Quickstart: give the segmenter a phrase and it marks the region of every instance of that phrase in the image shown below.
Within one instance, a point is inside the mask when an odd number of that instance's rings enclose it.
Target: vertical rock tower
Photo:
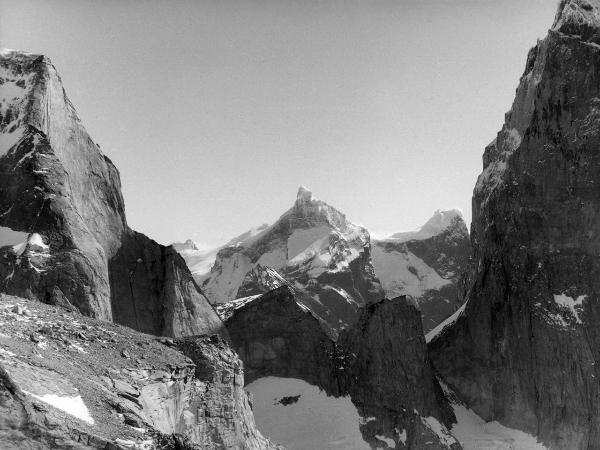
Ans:
[[[102,154],[83,126],[65,92],[56,69],[45,56],[2,50],[0,57],[0,291],[75,308],[92,317],[115,321],[147,333],[176,336],[217,332],[222,328],[221,322],[196,285],[183,260],[173,249],[162,246],[127,226],[118,171],[109,159]],[[6,236],[23,235],[23,242],[11,242]]]
[[[484,169],[474,190],[473,203],[472,242],[474,249],[474,268],[470,278],[466,307],[455,323],[436,336],[429,345],[434,364],[448,383],[485,419],[499,421],[535,434],[552,449],[600,449],[600,281],[600,0],[562,0],[549,34],[529,52],[525,71],[521,78],[514,103],[497,138],[486,148],[483,158]]]

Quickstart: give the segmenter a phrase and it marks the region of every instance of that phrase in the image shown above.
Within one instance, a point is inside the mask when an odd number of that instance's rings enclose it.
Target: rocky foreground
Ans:
[[[242,363],[220,337],[197,337],[178,340],[151,336],[108,322],[96,320],[52,306],[12,296],[0,295],[0,447],[4,449],[80,448],[115,449],[135,448],[142,449],[164,448],[181,449],[279,449],[256,431],[251,409],[245,392]]]

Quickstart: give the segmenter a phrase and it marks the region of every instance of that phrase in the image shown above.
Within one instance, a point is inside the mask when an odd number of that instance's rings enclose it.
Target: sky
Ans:
[[[365,226],[377,237],[420,227],[437,209],[460,208],[470,224],[472,191],[482,167],[482,150],[495,138],[512,103],[528,51],[552,24],[557,0],[246,0],[185,1],[127,0],[0,0],[0,46],[48,55],[58,69],[67,92],[89,133],[120,171],[129,226],[165,244],[190,238],[207,247],[222,244],[253,226],[272,222],[293,205],[299,185],[306,185],[318,197],[346,214],[351,221]]]

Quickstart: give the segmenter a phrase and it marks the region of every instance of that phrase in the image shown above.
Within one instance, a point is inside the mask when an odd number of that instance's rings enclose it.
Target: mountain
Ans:
[[[389,298],[407,295],[421,311],[424,329],[427,333],[461,306],[463,298],[462,276],[466,273],[471,249],[468,230],[459,210],[437,211],[419,231],[397,233],[386,239],[376,240],[369,238],[366,230],[344,220],[343,224],[325,218],[294,220],[292,229],[288,227],[286,236],[274,236],[289,219],[298,204],[298,200],[294,208],[286,213],[271,227],[265,225],[245,233],[209,254],[196,249],[191,241],[174,245],[186,261],[206,295],[212,302],[219,303],[260,294],[286,284],[305,294],[302,302],[327,323],[332,333],[355,320],[355,305],[363,305],[364,294],[356,295],[356,284],[366,280],[371,287],[367,297],[372,299]],[[350,244],[344,244],[347,251],[344,264],[350,266],[357,253],[369,247],[370,263],[365,261],[354,280],[341,280],[345,276],[331,262],[331,247],[334,252],[339,235]],[[330,209],[329,217],[344,217],[341,213],[323,202],[316,200],[306,188],[299,188],[298,199],[318,204],[318,208]],[[348,231],[364,237],[354,244]],[[216,261],[211,272],[205,271],[213,257]],[[291,240],[291,250],[286,248],[286,237]],[[336,279],[338,284],[332,283],[330,279]]]
[[[202,290],[212,303],[224,303],[240,297],[263,293],[286,282],[303,294],[306,305],[335,331],[355,321],[359,306],[381,299],[383,292],[373,270],[370,255],[370,236],[365,228],[352,224],[343,214],[317,198],[306,188],[300,187],[293,207],[281,216],[274,224],[238,237],[218,251],[214,265],[209,273],[199,279]]]
[[[338,448],[360,448],[459,449],[459,444],[448,431],[455,419],[434,374],[427,352],[418,310],[403,297],[392,300],[386,299],[361,307],[355,324],[341,331],[337,341],[328,336],[311,310],[303,306],[290,288],[285,286],[239,303],[225,321],[235,349],[246,367],[248,387],[262,404],[275,387],[283,392],[300,387],[307,390],[317,387],[313,392],[304,394],[300,404],[296,406],[301,396],[284,396],[261,407],[261,413],[272,405],[292,405],[296,411],[299,407],[310,409],[309,416],[297,416],[293,425],[285,424],[286,436],[272,427],[273,419],[265,420],[265,426],[287,440],[291,448],[301,448],[299,443],[311,440],[313,448],[331,448],[332,433],[339,433]],[[305,428],[316,414],[327,424],[319,437]],[[331,424],[337,419],[325,416],[327,412],[351,419]],[[286,416],[287,410],[279,408],[278,414]],[[304,400],[312,402],[303,407]]]
[[[530,50],[512,108],[506,115],[502,129],[484,152],[483,169],[473,192],[472,240],[474,255],[465,308],[430,336],[429,348],[435,367],[447,383],[465,403],[486,420],[496,420],[535,435],[551,449],[600,449],[600,374],[599,359],[600,233],[600,151],[600,0],[562,0],[548,35]]]
[[[193,241],[189,239],[182,243],[178,242],[171,244],[177,250],[185,260],[190,270],[195,278],[200,281],[209,273],[216,260],[217,254],[222,248],[234,246],[256,235],[268,227],[267,223],[258,227],[253,228],[232,239],[222,246],[211,248],[202,248]]]
[[[412,299],[421,312],[425,333],[430,330],[461,306],[463,299],[461,276],[466,273],[471,250],[468,230],[459,210],[438,211],[418,231],[397,233],[386,239],[380,240],[372,240],[372,261],[375,272],[383,287],[386,297],[391,298],[406,295]]]
[[[76,309],[89,316],[117,322],[148,333],[172,336],[212,333],[222,330],[222,325],[213,309],[198,288],[181,256],[172,248],[162,246],[128,227],[118,171],[89,136],[66,94],[57,71],[47,57],[3,49],[0,56],[0,190],[0,291]]]

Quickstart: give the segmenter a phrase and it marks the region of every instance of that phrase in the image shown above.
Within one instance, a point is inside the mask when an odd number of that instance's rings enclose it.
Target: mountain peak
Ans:
[[[311,201],[313,197],[312,191],[311,191],[307,188],[304,186],[300,186],[297,193],[297,202],[307,203]]]
[[[431,218],[421,227],[417,231],[400,232],[396,233],[391,236],[392,239],[404,241],[415,240],[420,240],[427,239],[440,234],[449,228],[456,224],[458,224],[466,230],[462,213],[459,209],[453,209],[449,210],[436,210]]]
[[[568,35],[580,37],[582,40],[600,43],[600,0],[561,0],[557,12],[554,23],[552,27],[553,31],[560,32]]]

